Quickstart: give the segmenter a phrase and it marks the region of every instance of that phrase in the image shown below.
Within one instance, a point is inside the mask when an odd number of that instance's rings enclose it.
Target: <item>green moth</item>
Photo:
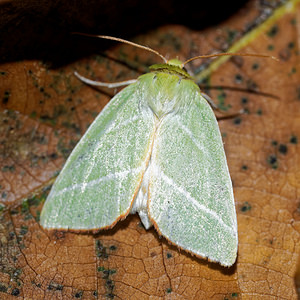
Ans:
[[[197,85],[183,67],[184,63],[176,59],[167,60],[155,51],[143,46],[139,46],[155,53],[162,57],[166,63],[150,66],[150,72],[141,76],[116,95],[102,111],[91,125],[72,152],[55,182],[42,210],[40,221],[42,226],[47,229],[82,231],[89,231],[112,228],[118,221],[125,218],[131,213],[138,213],[146,230],[154,225],[155,229],[171,243],[195,255],[230,267],[236,260],[238,242],[236,214],[232,187],[221,136],[216,118],[213,111]],[[104,85],[78,75],[83,81],[96,85]],[[135,45],[130,42],[106,36],[98,36],[116,40]]]

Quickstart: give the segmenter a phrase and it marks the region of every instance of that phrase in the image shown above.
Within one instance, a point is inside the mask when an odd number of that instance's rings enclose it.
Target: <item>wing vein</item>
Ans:
[[[195,145],[201,152],[204,152],[208,150],[200,144],[199,144],[195,138],[194,139],[193,133],[179,120],[181,119],[177,117],[177,121],[180,127],[184,130]]]
[[[194,198],[190,195],[190,193],[185,190],[181,187],[176,184],[171,178],[164,174],[164,173],[161,169],[160,173],[162,177],[163,180],[169,185],[173,187],[177,191],[189,200],[190,200],[194,207],[208,214],[218,221],[225,229],[233,235],[235,234],[232,228],[225,223],[224,222],[216,212],[208,208],[201,204]]]
[[[100,182],[107,181],[126,176],[130,173],[138,172],[142,170],[144,167],[142,164],[140,167],[123,171],[114,173],[111,173],[107,175],[93,180],[88,182],[77,183],[67,187],[59,191],[56,191],[56,196],[59,196],[67,192],[69,192],[75,190],[93,186],[100,183]]]

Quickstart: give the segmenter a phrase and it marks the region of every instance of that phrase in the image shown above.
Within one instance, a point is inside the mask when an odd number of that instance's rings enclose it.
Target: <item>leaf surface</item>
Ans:
[[[236,45],[239,52],[270,54],[279,58],[281,62],[255,57],[235,57],[210,69],[210,61],[193,61],[185,67],[195,75],[202,87],[221,108],[233,114],[243,108],[248,113],[219,121],[230,171],[233,182],[238,221],[239,246],[237,263],[230,269],[194,257],[170,245],[153,230],[145,231],[137,216],[130,216],[112,229],[94,235],[44,231],[39,224],[39,215],[50,186],[71,151],[89,125],[116,91],[103,88],[97,90],[80,83],[72,73],[75,69],[84,75],[97,80],[112,82],[135,78],[146,71],[148,66],[159,61],[150,53],[124,45],[114,45],[106,52],[81,59],[58,69],[52,68],[38,60],[13,61],[1,64],[0,68],[2,100],[1,104],[0,183],[1,206],[0,239],[1,250],[0,277],[0,298],[67,299],[112,299],[298,299],[296,285],[299,271],[300,233],[300,161],[299,157],[300,125],[299,34],[299,5],[294,1],[280,11],[261,7],[253,1],[221,24],[201,30],[193,30],[181,25],[168,25],[131,39],[135,42],[147,45],[166,55],[184,60],[197,55],[223,51]],[[267,11],[271,21],[253,35],[249,35],[266,16]],[[203,70],[207,70],[209,76],[203,79]],[[238,41],[246,37],[242,47]]]

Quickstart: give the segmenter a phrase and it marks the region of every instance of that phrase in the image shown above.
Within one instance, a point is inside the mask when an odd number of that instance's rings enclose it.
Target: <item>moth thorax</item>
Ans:
[[[176,96],[178,95],[171,95],[167,93],[159,93],[155,96],[157,97],[152,97],[148,100],[148,104],[150,108],[155,115],[158,119],[161,119],[166,115],[170,113],[176,113],[180,105],[179,101],[180,101],[179,97]]]

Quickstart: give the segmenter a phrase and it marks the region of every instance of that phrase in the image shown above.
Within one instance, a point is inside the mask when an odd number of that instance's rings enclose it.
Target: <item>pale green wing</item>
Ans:
[[[149,215],[157,230],[172,243],[192,253],[227,266],[231,265],[235,262],[237,250],[237,222],[231,181],[228,169],[222,141],[215,115],[206,101],[191,81],[182,81],[179,85],[186,84],[185,88],[180,87],[187,92],[181,94],[182,102],[179,109],[173,113],[167,114],[163,119],[157,131],[151,159],[151,169],[149,193]]]
[[[85,230],[86,229],[98,229],[113,226],[119,219],[123,218],[129,213],[132,202],[137,192],[149,159],[154,131],[154,121],[152,111],[140,110],[140,95],[137,95],[137,82],[122,90],[115,96],[98,116],[82,138],[71,154],[51,190],[41,214],[41,225],[46,228]]]

